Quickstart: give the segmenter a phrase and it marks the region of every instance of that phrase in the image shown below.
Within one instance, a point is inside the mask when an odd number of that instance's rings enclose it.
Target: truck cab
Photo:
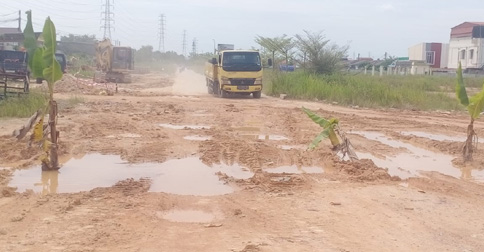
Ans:
[[[254,50],[223,50],[218,52],[217,57],[209,61],[206,65],[206,69],[205,73],[208,90],[209,93],[218,95],[222,97],[226,97],[231,93],[248,94],[252,94],[254,98],[260,98],[262,89],[262,74],[263,69],[259,52]]]

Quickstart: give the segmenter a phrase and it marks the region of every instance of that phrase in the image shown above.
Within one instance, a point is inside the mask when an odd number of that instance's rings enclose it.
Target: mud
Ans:
[[[115,86],[98,84],[68,76],[56,87],[56,99],[67,100],[74,95],[82,97],[83,102],[73,107],[63,107],[59,112],[58,127],[60,131],[60,161],[63,165],[58,173],[42,173],[39,168],[40,149],[35,146],[28,146],[28,139],[17,141],[10,136],[11,131],[24,124],[22,119],[0,119],[0,168],[0,203],[0,251],[305,251],[484,251],[484,150],[477,148],[472,162],[463,162],[460,154],[461,142],[444,136],[463,136],[468,123],[468,115],[465,111],[445,113],[384,109],[376,110],[348,108],[325,103],[287,100],[265,97],[256,100],[243,97],[223,99],[206,94],[204,77],[186,69],[173,77],[155,73],[133,76],[134,83]],[[314,151],[308,151],[307,146],[321,130],[300,109],[304,106],[325,117],[337,117],[360,157],[356,162],[342,161],[332,153],[330,142],[325,140]],[[484,135],[484,125],[480,119],[475,122],[477,136]]]

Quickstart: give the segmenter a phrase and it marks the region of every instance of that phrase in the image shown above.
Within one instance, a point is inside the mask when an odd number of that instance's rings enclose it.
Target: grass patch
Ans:
[[[74,95],[70,97],[70,98],[58,101],[58,109],[61,110],[71,109],[75,107],[77,105],[81,103],[84,103],[85,101],[84,97]]]
[[[386,76],[380,77],[376,76],[354,75],[318,75],[301,72],[296,72],[292,73],[274,73],[269,84],[264,87],[265,94],[276,96],[280,94],[287,94],[289,97],[297,99],[323,100],[327,102],[336,102],[343,105],[350,105],[373,108],[378,107],[406,109],[431,110],[459,110],[463,109],[453,94],[456,81],[454,77],[420,76]],[[474,79],[468,81],[470,87],[480,87],[482,84],[482,79]]]
[[[19,117],[21,118],[25,117],[29,117],[35,113],[39,108],[44,108],[47,103],[47,97],[43,94],[39,92],[32,92],[32,90],[29,94],[25,94],[19,97],[8,97],[8,99],[0,100],[0,117]]]

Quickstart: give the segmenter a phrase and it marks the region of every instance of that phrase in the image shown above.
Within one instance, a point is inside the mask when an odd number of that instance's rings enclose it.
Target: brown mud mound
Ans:
[[[351,180],[362,181],[367,181],[388,180],[394,180],[398,181],[401,178],[390,176],[385,169],[383,169],[375,165],[372,160],[366,159],[354,161],[353,162],[347,161],[335,161],[336,169],[345,174],[348,175]]]
[[[142,178],[138,180],[132,179],[134,178],[130,178],[117,182],[114,186],[106,188],[95,188],[89,192],[95,194],[116,193],[120,193],[126,196],[131,196],[140,194],[145,193],[149,190],[151,184],[151,180],[146,178]]]

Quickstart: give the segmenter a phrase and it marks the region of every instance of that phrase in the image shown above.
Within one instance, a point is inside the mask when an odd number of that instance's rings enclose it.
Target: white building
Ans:
[[[449,55],[448,68],[458,68],[458,63],[461,62],[463,69],[469,69],[484,68],[484,22],[465,22],[452,28],[451,33],[449,47]]]
[[[422,61],[428,64],[431,68],[438,69],[443,68],[447,68],[448,60],[449,44],[437,43],[421,43],[408,48],[409,61]]]

